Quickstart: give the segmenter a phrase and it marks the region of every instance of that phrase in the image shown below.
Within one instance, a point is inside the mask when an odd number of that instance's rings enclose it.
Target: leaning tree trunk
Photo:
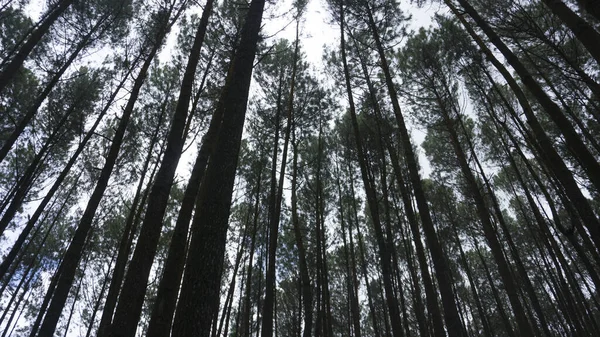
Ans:
[[[458,122],[450,116],[447,104],[434,89],[436,96],[438,105],[444,121],[445,130],[448,134],[462,173],[466,181],[468,191],[475,204],[477,213],[483,227],[484,234],[496,263],[512,308],[521,336],[534,336],[533,331],[531,326],[527,320],[525,311],[519,299],[518,288],[512,275],[510,266],[503,253],[502,248],[495,229],[491,221],[491,215],[476,179],[468,163],[467,157],[460,143],[458,134],[456,130]],[[461,118],[460,115],[454,118]]]
[[[168,30],[166,21],[146,60],[139,73],[131,92],[130,97],[121,117],[110,147],[104,166],[84,212],[60,267],[60,272],[55,291],[39,331],[39,337],[52,337],[55,330],[74,279],[76,270],[82,255],[84,246],[91,228],[95,214],[100,204],[116,162],[127,126],[148,71],[154,57],[157,53]]]
[[[27,40],[8,64],[4,68],[0,73],[0,92],[2,92],[10,82],[35,47],[48,32],[57,19],[65,12],[74,1],[75,0],[62,0],[52,9],[39,25],[31,34]]]
[[[567,117],[563,113],[558,105],[552,100],[519,59],[500,38],[492,28],[466,0],[458,0],[465,12],[469,14],[475,22],[483,31],[515,70],[521,79],[523,83],[538,101],[543,109],[554,122],[564,137],[567,146],[570,152],[578,159],[591,182],[597,190],[600,190],[600,165],[594,156],[585,145]],[[544,149],[545,155],[549,157],[551,161],[555,161],[559,159],[554,157],[554,151],[551,143],[544,145],[545,141],[542,137],[540,142]],[[527,118],[537,136],[539,137],[536,124],[538,119],[526,110]],[[600,248],[600,225],[596,226],[590,226],[590,231],[595,237],[596,242]],[[445,0],[448,6],[459,16],[454,7],[448,0]]]
[[[51,187],[46,193],[43,199],[29,219],[27,223],[8,254],[4,259],[0,265],[0,280],[4,277],[10,265],[14,260],[22,246],[44,210],[65,179],[71,171],[79,156],[83,151],[88,142],[95,133],[95,131],[106,113],[107,113],[118,93],[125,83],[127,78],[133,68],[131,68],[124,77],[117,87],[113,92],[92,126],[81,141],[76,150],[72,155],[67,164],[63,169]]]
[[[583,19],[561,0],[541,0],[556,16],[560,18],[576,37],[584,46],[600,66],[600,34],[595,30],[593,26]],[[594,7],[590,5],[588,8],[596,9],[598,5]]]
[[[515,94],[519,103],[522,107],[532,131],[535,136],[540,148],[541,156],[545,166],[553,173],[560,182],[564,189],[571,203],[579,215],[584,221],[597,249],[600,249],[600,223],[587,199],[582,193],[572,174],[554,147],[553,143],[543,129],[533,111],[524,93],[514,78],[506,68],[495,56],[471,27],[454,6],[447,2],[449,7],[461,22],[465,28],[475,41],[491,63],[495,66]],[[529,78],[524,78],[521,76],[524,83],[527,79],[529,83],[537,86],[541,90],[537,84],[518,60],[499,39],[499,38],[491,29],[477,14],[472,7],[469,7],[479,19],[478,24],[487,27],[486,33],[496,38],[491,40],[504,47],[503,52],[513,56],[512,60],[516,65],[520,65],[522,69]],[[547,98],[546,94],[542,92],[543,96]],[[469,4],[461,0],[459,0],[467,5]],[[600,174],[600,169],[597,173]]]
[[[265,1],[261,0],[253,0],[248,11],[241,35],[240,43],[230,68],[216,108],[222,110],[223,120],[198,196],[200,202],[192,223],[192,233],[186,265],[191,267],[185,269],[180,299],[175,314],[172,335],[177,337],[192,336],[209,337],[213,318],[218,309],[220,283],[225,251],[227,228],[239,151],[244,123],[252,71]],[[194,268],[200,264],[204,268]]]
[[[110,329],[110,336],[135,336],[142,309],[149,276],[156,252],[172,184],[184,144],[183,132],[185,128],[195,74],[208,23],[212,10],[213,1],[209,0],[206,4],[198,27],[183,78],[178,100],[170,130],[167,139],[166,149],[161,164],[149,195],[147,209],[140,231],[138,241],[125,278],[115,313],[115,317]]]
[[[117,251],[117,256],[103,310],[97,333],[97,337],[103,337],[107,335],[112,321],[115,308],[121,288],[132,245],[139,222],[140,216],[144,209],[145,204],[149,191],[149,187],[152,183],[159,162],[155,163],[148,180],[147,184],[144,183],[151,162],[154,155],[154,147],[158,141],[158,135],[162,127],[162,122],[166,112],[165,99],[159,117],[152,135],[150,138],[150,142],[144,162],[139,174],[140,177],[128,216],[127,216]],[[162,157],[159,154],[158,158]]]

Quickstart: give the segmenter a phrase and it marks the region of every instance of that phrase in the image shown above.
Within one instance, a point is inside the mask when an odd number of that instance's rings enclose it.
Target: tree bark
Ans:
[[[261,0],[253,0],[251,4],[242,30],[240,44],[232,62],[216,109],[221,109],[224,117],[218,137],[198,195],[201,201],[192,222],[192,235],[186,265],[191,266],[203,265],[203,268],[186,268],[184,273],[180,299],[175,314],[172,336],[177,337],[192,336],[209,337],[213,314],[218,311],[220,281],[225,249],[228,221],[238,156],[245,116],[252,70],[265,1]]]
[[[141,88],[153,59],[157,52],[167,31],[167,22],[160,32],[159,37],[152,47],[148,56],[138,75],[112,141],[105,164],[77,228],[74,236],[61,264],[59,278],[54,294],[39,332],[39,337],[52,337],[69,293],[88,235],[93,223],[93,219],[103,196],[117,159],[126,129]]]
[[[149,276],[156,252],[172,184],[184,144],[183,133],[187,120],[188,110],[192,93],[192,88],[197,66],[199,62],[201,49],[203,44],[209,19],[212,11],[213,1],[208,0],[203,11],[190,53],[183,78],[179,95],[167,141],[166,149],[149,196],[146,212],[134,253],[124,281],[123,286],[115,312],[115,317],[110,328],[110,336],[135,337],[138,322],[140,318]]]

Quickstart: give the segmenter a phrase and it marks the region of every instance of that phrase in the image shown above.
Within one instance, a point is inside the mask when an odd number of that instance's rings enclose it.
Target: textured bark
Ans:
[[[213,316],[218,310],[220,281],[225,250],[227,228],[236,169],[245,117],[252,70],[265,0],[254,0],[251,4],[242,30],[240,44],[232,62],[216,108],[223,111],[223,121],[198,196],[200,203],[196,210],[192,224],[192,234],[186,265],[191,267],[185,269],[180,299],[177,305],[174,321],[172,335],[176,337],[198,336],[203,337],[209,336]],[[194,268],[201,264],[203,268]]]

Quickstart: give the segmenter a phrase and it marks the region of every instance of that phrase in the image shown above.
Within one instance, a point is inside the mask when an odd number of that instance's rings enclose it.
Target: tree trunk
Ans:
[[[380,218],[376,192],[369,175],[357,119],[353,97],[348,64],[347,65],[345,39],[344,2],[340,1],[340,19],[341,49],[347,95],[349,103],[351,120],[354,133],[361,174],[366,194],[372,221],[376,236],[379,252],[385,291],[386,302],[390,312],[393,335],[395,337],[399,337],[403,336],[403,331],[397,298],[394,296],[393,287],[391,279],[392,274],[391,257],[384,239]]]
[[[70,55],[63,65],[54,73],[49,82],[45,85],[44,89],[35,100],[32,106],[28,108],[27,112],[18,123],[13,131],[8,138],[4,141],[0,150],[0,164],[4,159],[12,147],[32,119],[37,113],[40,107],[46,99],[55,86],[60,80],[62,76],[73,63],[83,50],[92,43],[93,36],[106,20],[108,19],[109,15],[107,14],[98,20],[94,26],[90,30],[75,47],[74,51]],[[0,79],[0,92],[2,91],[2,87],[8,82]],[[74,0],[62,0],[62,2],[71,2]]]
[[[154,153],[154,147],[158,140],[158,134],[162,126],[162,121],[167,108],[163,105],[157,124],[150,139],[150,143],[148,147],[147,154],[142,167],[139,180],[129,213],[125,222],[121,239],[119,243],[117,257],[101,318],[97,334],[98,337],[106,336],[109,332],[109,328],[112,322],[114,312],[123,281],[133,242],[142,213],[145,207],[145,202],[148,196],[149,188],[153,181],[158,164],[158,160],[154,165],[145,188],[143,191],[145,178]]]
[[[287,126],[286,126],[281,166],[278,184],[276,191],[277,195],[269,222],[270,226],[268,265],[266,277],[266,285],[264,305],[263,308],[262,337],[273,337],[273,325],[274,315],[273,310],[275,299],[276,263],[276,255],[281,207],[283,192],[283,187],[287,162],[287,157],[290,138],[293,126],[295,81],[297,70],[299,47],[299,17],[296,24],[296,37],[291,78],[291,84],[287,109]],[[273,145],[278,148],[278,141]],[[276,156],[272,159],[276,162],[277,158]],[[276,155],[276,150],[273,151]]]
[[[532,110],[525,95],[514,78],[477,35],[455,7],[447,3],[450,8],[461,22],[465,28],[473,38],[491,63],[496,67],[515,94],[525,114],[542,152],[542,158],[544,163],[552,172],[561,183],[572,204],[581,218],[585,221],[586,227],[589,231],[597,249],[600,248],[600,223],[589,203],[579,188],[572,174],[569,170],[560,156],[556,151],[553,144],[539,123]],[[487,28],[486,33],[497,46],[502,51],[513,58],[507,58],[516,70],[520,69],[528,75],[527,82],[535,88],[536,85],[541,90],[539,86],[531,77],[525,68],[508,49],[491,29],[464,0],[460,0],[461,4],[465,3],[479,20],[476,22]],[[521,75],[523,82],[526,83],[526,78]],[[543,96],[547,98],[546,94],[542,92]],[[503,50],[498,46],[504,46]],[[600,169],[596,172],[600,173]]]
[[[125,83],[128,76],[131,73],[132,67],[113,92],[94,123],[73,154],[64,168],[56,179],[52,186],[46,193],[43,199],[29,219],[27,223],[8,254],[4,259],[0,265],[0,279],[3,278],[10,265],[14,260],[26,239],[38,220],[45,208],[61,185],[64,180],[71,171],[79,156],[84,149],[87,143],[95,133],[96,129],[111,106],[118,93]]]
[[[186,124],[188,110],[192,93],[193,82],[210,15],[212,11],[213,0],[208,0],[204,9],[195,37],[183,78],[178,100],[167,139],[166,149],[159,169],[148,199],[148,204],[138,240],[130,265],[124,280],[123,286],[115,312],[115,318],[110,328],[110,336],[135,336],[138,322],[140,318],[149,276],[156,252],[172,184],[185,141],[182,136]]]
[[[413,187],[418,209],[419,209],[427,242],[429,246],[439,286],[442,299],[442,303],[445,315],[444,317],[448,334],[452,337],[464,336],[465,332],[455,303],[451,277],[443,250],[436,236],[435,230],[421,181],[418,166],[408,131],[401,110],[398,99],[398,95],[392,77],[381,40],[370,9],[367,4],[367,13],[371,32],[374,38],[379,56],[380,65],[385,77],[386,86],[391,100],[394,113],[397,121],[405,159],[408,167],[410,180]]]
[[[446,131],[448,134],[463,175],[466,181],[469,192],[475,204],[477,213],[482,224],[485,237],[491,250],[499,269],[500,274],[511,304],[521,336],[534,336],[532,328],[526,318],[525,311],[520,301],[517,291],[518,288],[512,276],[510,266],[502,251],[502,248],[491,220],[491,215],[480,190],[475,177],[469,166],[466,155],[459,141],[458,135],[456,131],[456,121],[449,114],[448,107],[436,91],[438,106],[443,116]],[[454,118],[461,118],[460,115]]]
[[[580,162],[595,188],[600,190],[600,165],[594,156],[588,149],[572,126],[569,120],[547,94],[519,59],[500,38],[489,25],[475,10],[466,0],[457,0],[463,8],[473,19],[503,55],[507,61],[515,70],[521,79],[523,83],[536,98],[544,110],[553,121],[561,132],[570,151]],[[540,141],[546,155],[552,161],[561,160],[560,157],[554,158],[555,149],[552,149],[552,142],[545,146],[543,137]],[[533,114],[525,110],[529,122],[537,136],[541,138],[544,130],[538,131],[537,120]],[[590,229],[594,237],[600,236],[600,225],[596,225],[594,229]],[[450,8],[454,8],[448,0],[444,0]],[[596,242],[600,247],[600,238],[596,238]]]
[[[61,0],[44,18],[43,20],[31,34],[25,43],[21,46],[19,50],[9,63],[5,65],[0,73],[0,93],[8,85],[34,48],[48,32],[57,19],[65,12],[74,1],[75,0]]]
[[[561,19],[566,26],[571,30],[576,37],[585,47],[600,66],[600,35],[594,28],[594,27],[583,19],[561,0],[541,0],[552,12],[554,14]],[[589,6],[589,8],[595,8],[590,6]]]
[[[298,249],[298,255],[301,281],[302,295],[301,295],[304,306],[304,326],[303,337],[310,337],[312,334],[312,318],[313,314],[312,303],[312,288],[306,258],[306,249],[304,245],[304,241],[301,230],[298,215],[297,185],[298,163],[298,152],[297,145],[295,138],[295,129],[294,132],[294,139],[292,143],[293,149],[292,179],[291,186],[291,200],[292,222],[294,230],[294,234],[296,245]]]
[[[232,62],[216,109],[222,109],[224,117],[218,137],[198,195],[200,202],[192,223],[192,235],[186,265],[191,266],[203,265],[203,268],[186,268],[184,273],[180,299],[177,306],[173,327],[173,337],[196,336],[209,337],[212,318],[218,308],[220,281],[225,250],[227,227],[239,150],[244,122],[252,70],[265,0],[253,0],[251,4],[242,30],[240,44]]]
[[[112,172],[116,162],[125,132],[135,104],[137,100],[140,90],[152,61],[158,50],[167,31],[167,25],[165,22],[165,27],[161,27],[161,31],[158,39],[152,48],[143,66],[139,73],[131,92],[129,100],[125,108],[117,129],[113,138],[107,158],[95,188],[89,200],[70,245],[65,254],[64,260],[59,267],[61,271],[55,292],[39,332],[39,337],[51,337],[55,331],[56,325],[59,319],[73,281],[77,267],[79,263],[88,234],[92,226],[94,216],[106,189]]]

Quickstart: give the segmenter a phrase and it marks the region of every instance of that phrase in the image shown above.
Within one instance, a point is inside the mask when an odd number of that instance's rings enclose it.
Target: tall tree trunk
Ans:
[[[506,332],[509,336],[514,337],[515,335],[512,329],[511,323],[507,313],[502,302],[501,298],[488,267],[487,263],[481,251],[475,238],[473,237],[475,245],[475,249],[477,253],[481,263],[484,268],[485,275],[490,285],[494,299],[497,305],[499,313],[506,330]]]
[[[369,207],[371,217],[376,236],[379,252],[385,291],[386,302],[390,312],[393,335],[395,337],[399,337],[403,336],[403,331],[397,298],[395,296],[391,279],[392,274],[391,257],[384,239],[376,192],[369,175],[357,119],[355,106],[353,98],[349,69],[347,62],[345,40],[344,1],[340,1],[340,20],[341,50],[346,88],[346,92],[349,102],[351,122],[354,133],[359,163],[361,173]]]
[[[251,318],[250,318],[252,309],[251,304],[251,298],[252,280],[254,256],[259,214],[260,212],[260,199],[262,175],[263,166],[259,164],[259,167],[256,181],[253,217],[253,226],[250,247],[250,252],[247,275],[246,287],[244,297],[243,313],[241,325],[241,337],[250,337],[251,323]]]
[[[399,161],[397,155],[389,141],[383,141],[385,144],[390,157],[392,168],[400,190],[407,219],[411,228],[412,233],[425,288],[426,295],[427,307],[432,318],[434,334],[437,336],[445,336],[442,318],[437,299],[437,295],[434,289],[425,255],[425,251],[421,239],[421,235],[409,192],[406,187]],[[377,118],[383,120],[379,103],[378,103],[375,89],[368,72],[364,58],[360,56],[360,62],[369,92],[369,96]],[[426,336],[425,330],[423,326],[419,325],[422,336]],[[417,283],[414,287],[418,287]]]
[[[131,262],[124,280],[123,286],[115,312],[115,317],[111,326],[110,336],[135,337],[138,322],[140,318],[149,276],[156,252],[172,184],[184,144],[183,132],[185,128],[192,91],[193,83],[209,19],[212,11],[213,1],[208,0],[203,11],[189,56],[171,126],[167,139],[166,149],[159,169],[148,199],[148,205],[138,240]]]
[[[600,66],[600,35],[594,28],[594,27],[583,19],[561,0],[541,0],[556,16],[560,18],[576,37],[585,47]],[[590,6],[589,8],[594,8]]]
[[[410,138],[399,103],[397,91],[388,64],[383,46],[380,39],[378,30],[373,18],[372,12],[367,4],[366,9],[371,32],[374,38],[379,56],[380,65],[384,74],[386,85],[392,104],[393,111],[397,121],[404,155],[408,167],[410,180],[413,187],[418,209],[419,209],[427,242],[429,246],[439,286],[442,299],[442,304],[445,315],[446,328],[450,337],[456,337],[463,336],[465,333],[457,308],[454,298],[454,292],[452,288],[452,281],[448,265],[440,243],[438,241],[426,198],[423,189],[416,159]]]
[[[300,226],[298,214],[298,201],[297,194],[298,184],[297,180],[298,170],[298,151],[295,136],[295,129],[294,132],[294,138],[292,142],[293,150],[292,178],[291,185],[291,200],[292,222],[294,230],[294,235],[296,244],[298,251],[298,256],[300,272],[302,294],[301,295],[304,308],[304,324],[303,337],[310,337],[312,334],[313,299],[311,282],[306,259],[306,249],[304,245],[304,241]]]
[[[18,123],[15,128],[7,139],[3,141],[2,147],[0,149],[0,164],[4,159],[12,147],[32,119],[37,113],[40,107],[46,99],[55,86],[60,80],[62,76],[73,63],[84,49],[89,46],[93,39],[94,34],[101,28],[103,23],[111,16],[107,14],[100,18],[97,22],[75,47],[63,65],[54,73],[50,80],[45,86],[43,90],[36,98],[32,106],[28,107],[27,111],[23,117]],[[0,92],[2,91],[2,87],[8,82],[0,79]],[[74,0],[62,0],[62,2],[71,2]]]
[[[476,23],[483,31],[515,70],[521,79],[523,83],[538,101],[544,110],[553,121],[561,132],[565,139],[566,144],[570,151],[580,162],[595,188],[600,190],[600,164],[582,141],[568,119],[563,113],[557,104],[552,101],[552,100],[519,59],[500,38],[490,26],[469,3],[467,0],[458,0],[464,11],[470,15]],[[528,121],[539,138],[544,130],[538,131],[536,130],[542,126],[536,126],[537,120],[533,114],[525,110]],[[554,162],[556,158],[554,156],[555,150],[551,149],[551,143],[545,146],[545,140],[541,137],[540,141],[546,155]],[[596,244],[600,247],[600,225],[596,225],[594,229],[590,229],[596,239]],[[452,10],[453,5],[447,0],[444,0]]]
[[[48,14],[44,18],[21,47],[12,60],[5,65],[0,73],[0,93],[7,86],[35,47],[48,32],[57,19],[65,12],[74,1],[75,0],[61,0],[56,6],[52,8]]]
[[[3,233],[18,211],[22,206],[24,201],[34,182],[36,177],[44,163],[50,157],[52,148],[60,139],[61,135],[61,131],[66,132],[62,129],[68,119],[77,109],[77,103],[75,103],[70,106],[57,123],[55,127],[29,165],[27,169],[19,179],[17,183],[16,189],[12,200],[5,211],[0,220],[0,233]]]
[[[92,226],[93,219],[106,189],[118,156],[125,132],[136,101],[145,78],[153,59],[161,45],[170,25],[166,21],[159,31],[157,39],[152,47],[146,60],[139,73],[131,92],[129,100],[123,112],[109,150],[104,166],[75,233],[59,269],[61,270],[56,289],[39,332],[39,337],[51,337],[55,330],[74,278],[77,267],[79,263],[88,234]],[[167,17],[171,16],[172,7]]]
[[[109,332],[109,328],[112,322],[114,312],[123,281],[133,242],[141,216],[145,207],[145,202],[148,196],[149,190],[154,178],[155,172],[158,166],[158,159],[154,166],[149,177],[148,182],[144,184],[145,180],[154,152],[154,146],[159,141],[158,134],[162,127],[162,123],[166,110],[165,101],[161,110],[156,126],[150,139],[150,143],[148,147],[147,154],[139,174],[140,176],[138,184],[130,209],[129,213],[126,219],[121,238],[118,248],[116,261],[101,318],[97,334],[98,337],[106,336]]]
[[[453,5],[447,2],[449,7],[461,22],[491,63],[496,67],[515,94],[524,112],[539,145],[544,163],[560,182],[569,198],[571,203],[585,223],[586,227],[589,231],[597,249],[600,249],[600,223],[587,199],[580,190],[573,176],[560,156],[554,148],[553,143],[543,129],[533,112],[523,91],[507,69],[494,55]],[[524,75],[520,75],[523,81],[529,83],[528,87],[533,86],[532,93],[536,87],[542,90],[520,62],[502,42],[485,21],[479,17],[472,7],[463,0],[458,1],[464,3],[478,19],[477,23],[486,28],[486,33],[500,50],[513,58],[507,58],[516,70],[521,69],[520,73],[524,72]],[[522,77],[526,74],[528,78]],[[543,96],[547,96],[542,92]],[[498,46],[503,46],[503,49]]]
[[[454,119],[462,116],[451,117],[447,105],[436,90],[437,103],[445,123],[445,130],[448,134],[460,167],[462,174],[466,181],[469,192],[475,204],[477,213],[482,224],[485,237],[492,252],[494,259],[498,266],[500,274],[511,304],[521,336],[533,336],[534,334],[531,326],[527,320],[524,308],[521,303],[517,292],[518,288],[512,275],[510,266],[503,253],[502,248],[491,220],[491,215],[488,209],[475,177],[469,166],[466,155],[460,143],[456,129],[458,122]]]
[[[191,266],[203,265],[203,268],[186,268],[184,273],[180,299],[177,306],[173,327],[173,337],[194,336],[206,337],[210,335],[211,318],[218,309],[220,281],[224,257],[229,214],[239,151],[247,104],[252,70],[265,1],[261,0],[252,0],[242,29],[240,43],[231,65],[216,109],[223,110],[223,122],[198,195],[201,201],[194,217],[192,225],[192,235],[186,265]],[[199,298],[202,302],[198,303]]]
[[[117,87],[113,92],[92,126],[86,134],[69,160],[67,164],[63,169],[34,212],[29,219],[27,223],[8,254],[4,259],[0,265],[0,279],[3,278],[10,265],[14,260],[26,239],[38,220],[45,208],[51,200],[56,192],[60,187],[65,179],[71,171],[79,156],[83,151],[88,142],[95,133],[96,129],[111,106],[118,93],[125,83],[127,78],[133,69],[133,66],[127,73]]]
[[[171,328],[173,316],[175,311],[178,294],[185,263],[187,248],[189,225],[199,189],[220,124],[223,117],[215,114],[212,118],[209,128],[204,138],[187,185],[171,241],[169,245],[169,249],[157,295],[146,334],[148,336],[164,336],[168,334]]]
[[[96,315],[100,308],[100,306],[103,301],[106,288],[109,284],[110,279],[109,275],[115,261],[117,257],[117,253],[114,253],[109,263],[107,272],[105,274],[104,280],[98,295],[98,297],[92,311],[88,327],[86,331],[85,337],[90,337],[93,329]]]
[[[281,167],[278,184],[276,191],[277,195],[269,222],[270,226],[268,265],[266,277],[266,285],[264,305],[263,308],[262,337],[272,337],[273,335],[274,306],[275,298],[276,264],[276,256],[280,217],[283,192],[283,187],[287,162],[287,157],[290,138],[293,126],[295,82],[296,78],[299,48],[299,17],[296,24],[296,36],[291,78],[291,85],[288,99],[287,114],[287,125],[285,131],[284,145],[282,155]],[[278,148],[278,141],[273,145]],[[277,161],[276,156],[272,160]]]
[[[354,271],[351,267],[351,264],[349,250],[346,238],[346,232],[345,217],[343,203],[343,198],[340,180],[339,177],[341,173],[338,166],[336,166],[337,184],[339,204],[340,221],[340,225],[342,233],[343,245],[343,251],[346,268],[346,282],[348,295],[350,304],[351,324],[347,324],[352,326],[356,337],[361,337],[360,318],[360,307],[358,301],[358,293],[355,292],[355,285],[354,280],[355,278]]]

